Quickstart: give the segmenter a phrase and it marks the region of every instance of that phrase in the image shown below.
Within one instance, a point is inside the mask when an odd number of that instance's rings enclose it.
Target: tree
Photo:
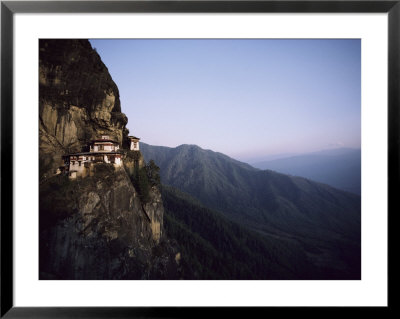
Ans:
[[[145,168],[149,183],[153,186],[159,186],[160,184],[160,169],[155,163],[153,160],[150,160],[148,164],[145,167]]]
[[[139,195],[139,197],[142,202],[143,203],[147,203],[150,199],[149,190],[150,192],[150,187],[145,167],[144,167],[142,168],[141,168],[136,171],[134,176],[131,176],[131,181],[132,183]]]

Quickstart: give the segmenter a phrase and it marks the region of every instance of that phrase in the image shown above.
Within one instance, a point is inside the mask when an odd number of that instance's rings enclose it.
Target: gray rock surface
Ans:
[[[179,277],[179,266],[175,258],[177,251],[163,234],[163,219],[164,209],[160,193],[156,185],[150,188],[147,203],[142,202],[137,190],[132,183],[132,177],[135,171],[133,159],[126,157],[126,166],[115,168],[110,164],[95,164],[93,176],[71,180],[65,175],[56,175],[57,168],[63,164],[62,155],[72,152],[84,151],[88,143],[102,134],[106,134],[118,141],[122,148],[127,148],[126,138],[128,134],[126,116],[121,112],[118,89],[98,55],[87,40],[40,40],[39,80],[40,84],[39,115],[39,158],[40,162],[39,191],[39,254],[40,258],[39,279],[173,279]],[[138,151],[134,157],[142,168],[144,164],[142,155]]]

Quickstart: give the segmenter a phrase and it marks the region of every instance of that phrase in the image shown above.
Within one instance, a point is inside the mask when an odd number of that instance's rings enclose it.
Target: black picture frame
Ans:
[[[327,307],[290,307],[286,308],[274,307],[213,308],[169,307],[151,308],[139,307],[89,307],[85,308],[75,307],[52,308],[48,307],[27,308],[23,307],[14,307],[13,298],[13,141],[13,22],[15,13],[111,13],[134,12],[169,12],[178,13],[201,12],[245,12],[249,13],[262,12],[278,13],[287,12],[340,13],[375,12],[388,13],[388,130],[388,183],[389,225],[393,226],[392,218],[398,211],[398,197],[397,190],[400,189],[399,158],[400,131],[398,124],[399,118],[400,90],[400,1],[376,1],[370,0],[342,1],[281,1],[277,0],[265,1],[259,1],[1,1],[1,282],[1,317],[11,318],[147,318],[204,317],[208,315],[225,316],[235,314],[241,316],[265,315],[277,312],[294,311],[298,317],[307,314],[311,309],[317,316],[327,311]],[[389,290],[388,307],[368,308],[351,308],[370,313],[377,311],[387,313],[393,309],[393,296]],[[388,225],[388,260],[390,265],[391,237],[393,233]],[[329,308],[330,314],[334,315],[343,310],[341,307]]]

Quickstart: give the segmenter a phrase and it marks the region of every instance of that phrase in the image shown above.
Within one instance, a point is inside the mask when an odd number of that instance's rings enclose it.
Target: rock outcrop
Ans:
[[[138,152],[125,151],[126,164],[121,167],[103,163],[94,164],[94,175],[72,181],[65,174],[56,175],[57,168],[63,164],[62,155],[69,153],[84,151],[89,142],[103,134],[111,136],[123,147],[127,148],[127,118],[121,111],[118,89],[96,51],[91,46],[87,40],[40,40],[39,80],[40,84],[39,113],[39,150],[40,170],[39,174],[40,262],[40,279],[173,279],[179,277],[179,263],[174,259],[178,252],[163,234],[163,204],[157,185],[152,184],[148,186],[145,200],[134,182],[137,171],[145,166],[142,155]]]
[[[82,151],[85,146],[92,140],[102,135],[109,135],[125,146],[127,136],[129,132],[126,128],[128,119],[121,111],[118,88],[112,79],[106,67],[100,57],[87,40],[40,40],[39,50],[39,133],[40,179],[46,178],[54,174],[58,166],[62,165],[61,156],[66,153]]]
[[[149,279],[178,278],[177,264],[174,260],[176,252],[165,238],[161,237],[162,218],[164,211],[159,191],[155,187],[151,192],[152,200],[144,206],[123,167],[113,170],[100,165],[94,176],[71,182],[67,176],[59,175],[51,178],[42,183],[40,191],[40,279]]]

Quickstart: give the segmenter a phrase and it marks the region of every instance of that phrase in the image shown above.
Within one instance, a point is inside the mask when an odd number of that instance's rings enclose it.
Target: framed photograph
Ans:
[[[1,317],[184,317],[214,313],[290,311],[301,307],[315,311],[377,307],[386,312],[392,304],[389,292],[389,217],[398,206],[395,192],[399,185],[399,31],[400,5],[398,1],[357,1],[1,1]]]

